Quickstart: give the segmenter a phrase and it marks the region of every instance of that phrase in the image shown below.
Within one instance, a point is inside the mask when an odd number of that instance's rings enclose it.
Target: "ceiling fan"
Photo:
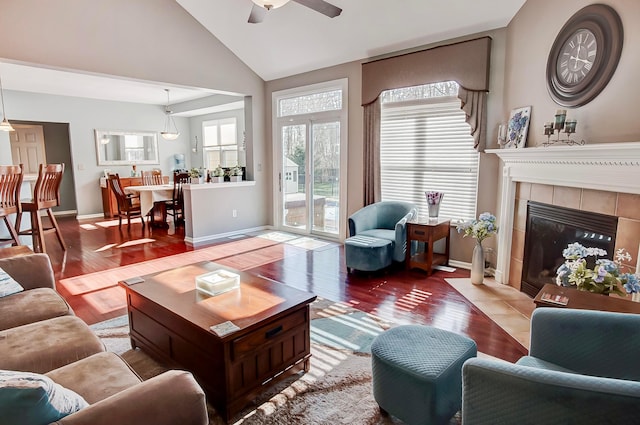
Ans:
[[[283,6],[291,0],[251,0],[254,4],[251,11],[248,21],[250,23],[258,23],[262,22],[268,11]],[[333,18],[340,15],[343,10],[323,0],[292,0],[295,2],[327,16]]]

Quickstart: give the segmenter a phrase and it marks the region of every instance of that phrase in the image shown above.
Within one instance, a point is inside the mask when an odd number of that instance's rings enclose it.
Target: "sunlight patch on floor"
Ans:
[[[148,243],[155,242],[155,239],[145,238],[141,238],[143,239],[138,239],[129,241],[124,243],[117,246],[117,248],[122,248],[143,244]]]
[[[99,226],[105,228],[117,226],[119,225],[119,221],[117,220],[110,220],[106,221],[93,223],[97,226]]]
[[[108,244],[94,250],[94,252],[100,252],[108,250],[111,248],[116,246],[118,244],[113,243],[112,244]]]
[[[271,232],[267,233],[261,234],[256,237],[260,238],[278,242],[286,242],[299,237],[299,236],[287,233],[279,232]]]
[[[79,227],[85,230],[95,230],[99,228],[92,224],[81,224]]]

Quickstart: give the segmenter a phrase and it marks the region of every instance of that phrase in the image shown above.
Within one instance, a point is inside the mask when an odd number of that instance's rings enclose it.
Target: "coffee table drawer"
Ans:
[[[303,325],[307,322],[307,309],[305,308],[297,311],[271,323],[257,329],[249,334],[234,340],[232,345],[234,356],[242,356],[243,354],[255,352],[256,349],[286,333],[294,329]]]

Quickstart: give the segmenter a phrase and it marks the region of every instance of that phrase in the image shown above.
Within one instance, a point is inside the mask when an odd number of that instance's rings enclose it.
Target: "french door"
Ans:
[[[316,121],[299,117],[279,126],[279,141],[280,169],[278,174],[279,188],[279,211],[280,227],[284,230],[308,234],[324,234],[331,237],[338,237],[340,232],[341,140],[341,123],[339,119],[329,119],[325,121]]]

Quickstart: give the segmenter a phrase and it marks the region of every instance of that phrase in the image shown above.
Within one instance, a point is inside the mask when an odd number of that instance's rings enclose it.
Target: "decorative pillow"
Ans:
[[[7,273],[2,269],[0,267],[0,297],[2,297],[16,293],[24,290],[24,288]]]
[[[0,422],[4,425],[46,425],[56,421],[89,405],[80,395],[53,382],[49,377],[35,373],[0,370],[0,410],[2,418]]]

